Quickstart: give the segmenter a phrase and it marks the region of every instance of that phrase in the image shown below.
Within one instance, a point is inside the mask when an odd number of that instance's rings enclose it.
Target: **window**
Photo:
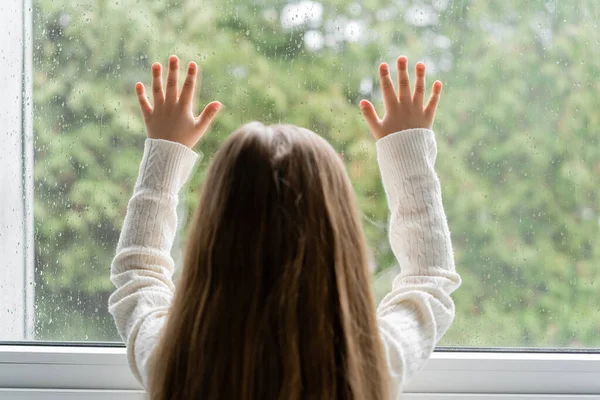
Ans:
[[[203,70],[200,102],[219,99],[228,107],[198,148],[206,155],[180,203],[181,230],[174,255],[178,260],[185,241],[186,216],[193,207],[208,162],[224,136],[252,118],[268,122],[285,121],[310,128],[324,136],[343,154],[360,202],[376,268],[374,287],[378,300],[388,290],[397,267],[387,241],[387,209],[372,144],[356,104],[363,97],[379,100],[376,67],[381,60],[393,64],[396,55],[406,54],[412,67],[418,59],[428,65],[429,84],[439,78],[446,84],[435,125],[439,151],[437,167],[452,235],[456,264],[465,282],[456,294],[457,320],[440,345],[455,348],[577,351],[543,360],[545,367],[568,359],[584,377],[598,376],[598,360],[592,357],[581,368],[582,353],[595,353],[600,345],[600,154],[597,129],[600,125],[598,5],[595,0],[487,2],[444,0],[378,2],[245,0],[239,1],[135,0],[10,0],[0,6],[0,33],[2,74],[0,85],[9,96],[0,97],[3,151],[0,157],[0,279],[5,283],[0,290],[0,341],[52,342],[115,345],[120,341],[106,306],[111,289],[108,272],[141,156],[144,131],[133,88],[138,79],[148,83],[150,64],[176,52],[184,63],[195,59]],[[439,353],[433,364],[447,362]],[[596,386],[579,393],[600,392]]]

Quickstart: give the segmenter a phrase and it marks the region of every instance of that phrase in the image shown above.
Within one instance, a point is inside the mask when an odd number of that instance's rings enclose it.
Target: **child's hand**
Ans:
[[[436,81],[433,85],[432,93],[426,106],[424,108],[425,78],[425,65],[420,62],[416,64],[416,83],[414,93],[411,97],[410,88],[410,81],[407,69],[407,58],[402,56],[397,59],[399,90],[397,95],[386,63],[381,64],[379,70],[382,93],[385,105],[385,116],[380,120],[372,104],[367,100],[361,100],[360,107],[363,115],[369,126],[374,137],[380,139],[392,133],[413,128],[424,128],[431,129],[442,89],[442,82]]]
[[[178,96],[178,84],[179,62],[177,56],[170,56],[169,61],[169,68],[167,77],[166,94],[163,90],[161,65],[157,63],[152,65],[152,82],[153,106],[150,105],[146,97],[144,85],[139,81],[136,85],[136,91],[147,130],[147,137],[155,139],[162,139],[180,143],[192,149],[202,136],[208,129],[212,121],[222,106],[218,101],[211,102],[205,107],[200,116],[196,118],[193,111],[193,103],[197,72],[197,65],[193,62],[189,62],[186,79]]]

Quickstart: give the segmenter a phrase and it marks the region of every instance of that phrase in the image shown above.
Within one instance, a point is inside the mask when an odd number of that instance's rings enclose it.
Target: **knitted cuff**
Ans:
[[[417,128],[405,130],[391,134],[378,140],[376,144],[378,162],[380,166],[383,182],[401,182],[406,179],[416,175],[420,175],[432,170],[435,162],[437,151],[434,132],[428,129]]]
[[[186,182],[193,170],[195,164],[202,156],[182,144],[160,139],[146,139],[144,149],[144,154],[140,166],[136,189],[147,189],[163,191],[167,191],[172,194],[177,194]]]

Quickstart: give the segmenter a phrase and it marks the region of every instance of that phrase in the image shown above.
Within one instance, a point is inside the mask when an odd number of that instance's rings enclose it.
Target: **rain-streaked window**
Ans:
[[[29,327],[25,339],[59,341],[120,341],[107,307],[107,299],[113,288],[109,280],[110,265],[138,170],[145,134],[133,86],[139,80],[149,84],[151,64],[177,53],[183,66],[193,59],[202,69],[201,103],[219,99],[226,107],[197,149],[206,155],[181,199],[179,213],[182,224],[173,254],[178,262],[184,245],[187,217],[195,204],[206,167],[222,139],[243,123],[253,120],[291,123],[310,128],[328,139],[344,158],[358,197],[375,266],[374,291],[381,300],[399,268],[387,241],[388,209],[375,158],[375,147],[357,106],[363,97],[381,106],[377,70],[380,61],[393,62],[398,55],[408,55],[411,71],[416,60],[427,63],[429,83],[439,78],[445,85],[434,128],[438,143],[437,171],[441,181],[457,267],[464,285],[454,294],[457,310],[454,324],[440,344],[450,346],[600,348],[600,100],[599,92],[600,4],[595,0],[476,1],[472,0],[383,1],[165,0],[33,0],[31,37],[33,105],[33,142],[31,150],[33,163],[32,236],[33,255],[26,266],[32,273],[30,282],[18,290],[25,294],[30,311],[12,310]],[[11,328],[0,324],[0,342]]]

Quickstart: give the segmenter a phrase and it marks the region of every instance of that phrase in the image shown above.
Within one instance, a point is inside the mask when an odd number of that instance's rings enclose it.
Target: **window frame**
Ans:
[[[525,396],[529,398],[556,396],[560,398],[600,398],[600,352],[561,352],[473,351],[456,351],[442,348],[435,352],[424,368],[405,388],[405,393],[416,398],[438,398],[443,395],[462,397],[470,395],[493,399],[500,395]],[[79,343],[55,345],[7,344],[0,345],[0,388],[43,393],[80,393],[84,391],[114,395],[121,393],[136,396],[142,394],[142,388],[130,371],[126,357],[126,348],[119,344],[109,344],[92,346]]]
[[[405,388],[405,398],[425,400],[443,398],[496,399],[500,397],[513,400],[550,398],[571,399],[600,398],[600,350],[510,349],[489,349],[439,348],[419,374]],[[130,371],[126,357],[126,350],[123,344],[0,342],[0,397],[8,396],[21,399],[64,399],[85,397],[91,399],[143,399],[142,389]],[[18,84],[9,85],[4,98],[18,100],[6,103],[9,110],[11,103],[15,114],[11,116],[8,130],[17,129],[19,134],[5,134],[6,144],[24,152],[18,157],[13,155],[14,161],[21,168],[19,180],[0,180],[12,184],[5,192],[18,194],[22,201],[14,203],[23,219],[10,233],[21,240],[15,256],[9,260],[12,270],[19,269],[25,272],[13,286],[16,304],[23,304],[21,337],[26,340],[31,337],[33,325],[33,156],[32,107],[32,59],[31,46],[32,0],[8,0],[0,8],[4,15],[19,16],[13,19],[5,18],[0,26],[0,35],[21,41],[23,46],[9,46],[5,59],[14,61],[9,67],[18,67],[19,73],[10,75]],[[23,289],[15,290],[22,283]]]
[[[0,118],[2,122],[0,133],[3,149],[0,155],[0,185],[2,197],[2,209],[0,209],[0,236],[0,282],[9,282],[0,286],[0,322],[0,338],[14,340],[25,340],[33,337],[34,321],[34,295],[33,170],[32,87],[31,80],[32,53],[31,48],[31,0],[10,0],[0,5],[0,38],[4,38],[0,53],[5,63],[0,81],[2,92],[0,99]]]

